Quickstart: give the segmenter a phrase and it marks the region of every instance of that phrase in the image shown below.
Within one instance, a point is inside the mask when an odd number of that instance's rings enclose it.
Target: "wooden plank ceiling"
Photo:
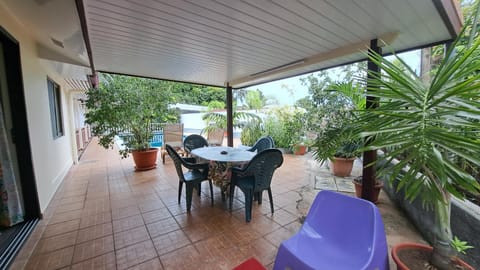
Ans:
[[[97,70],[102,71],[221,86],[228,84],[236,88],[335,66],[366,58],[361,51],[375,38],[384,39],[390,43],[388,50],[402,51],[452,39],[458,32],[461,23],[453,0],[295,0],[82,0],[94,66]],[[43,2],[55,6],[65,5],[66,0],[25,0],[20,2],[30,2],[32,6]],[[37,24],[34,17],[23,18],[32,22],[31,26],[41,25],[44,33],[51,24]],[[61,20],[76,20],[78,24],[79,16],[62,16]],[[20,5],[15,0],[4,0],[11,6]],[[71,6],[75,7],[75,0],[68,0]],[[55,32],[53,28],[49,35],[54,36]],[[86,59],[83,53],[80,60]]]

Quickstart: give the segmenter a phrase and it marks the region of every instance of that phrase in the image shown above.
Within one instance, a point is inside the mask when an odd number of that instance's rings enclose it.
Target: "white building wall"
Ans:
[[[49,66],[47,61],[40,60],[37,55],[37,49],[34,41],[28,33],[28,30],[22,27],[20,23],[0,4],[0,25],[19,42],[21,57],[21,64],[27,110],[27,114],[34,170],[36,179],[37,187],[41,210],[43,212],[52,198],[55,192],[73,163],[71,149],[72,140],[69,135],[72,127],[68,123],[70,110],[67,110],[68,98],[67,91],[68,87],[62,77],[51,68]],[[59,84],[62,90],[62,108],[64,127],[64,136],[53,140],[51,125],[47,84],[47,77]]]

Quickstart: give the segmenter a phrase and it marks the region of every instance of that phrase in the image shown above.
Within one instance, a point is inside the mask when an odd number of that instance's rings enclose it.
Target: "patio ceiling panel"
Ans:
[[[452,39],[451,24],[435,7],[453,4],[445,0],[366,0],[362,1],[340,0],[270,0],[195,0],[84,0],[88,28],[95,66],[102,71],[222,86],[228,83],[236,88],[335,66],[366,58],[361,51],[367,47],[371,39],[396,36],[384,51],[401,51]]]
[[[364,59],[365,55],[361,51],[366,49],[372,39],[388,39],[390,47],[384,48],[384,52],[408,50],[454,39],[461,26],[461,20],[454,0],[281,0],[21,0],[2,0],[0,4],[12,12],[34,35],[39,46],[39,56],[46,59],[80,65],[86,65],[89,59],[93,69],[101,71],[221,86],[229,85],[236,88],[296,75]],[[84,45],[82,38],[86,38],[87,31],[89,38]]]

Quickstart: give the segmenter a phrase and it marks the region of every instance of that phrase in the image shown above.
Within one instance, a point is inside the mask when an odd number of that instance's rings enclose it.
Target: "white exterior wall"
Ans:
[[[71,145],[72,143],[70,134],[72,128],[69,124],[70,112],[67,107],[69,103],[67,91],[68,87],[62,77],[51,68],[48,67],[48,62],[40,60],[37,55],[37,51],[35,43],[25,28],[0,5],[0,25],[19,42],[21,58],[21,66],[23,79],[30,139],[34,170],[39,200],[42,213],[43,213],[55,192],[73,163]],[[49,103],[47,85],[47,77],[59,84],[62,91],[62,107],[64,130],[64,136],[53,140],[50,116]]]

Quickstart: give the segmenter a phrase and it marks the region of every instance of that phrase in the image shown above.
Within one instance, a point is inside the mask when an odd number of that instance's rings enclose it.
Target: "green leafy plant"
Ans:
[[[301,142],[302,138],[305,134],[305,124],[303,120],[302,120],[305,114],[305,111],[299,108],[281,107],[270,110],[267,114],[267,116],[264,120],[264,128],[265,132],[264,135],[268,135],[272,137],[275,142],[276,147],[290,149],[296,142]]]
[[[209,112],[204,114],[202,118],[207,124],[203,131],[208,133],[208,131],[213,130],[218,128],[226,130],[227,126],[227,117],[225,113],[217,112]],[[257,120],[257,121],[261,120],[260,117],[255,114],[247,112],[243,112],[233,111],[233,127],[241,128],[247,122],[251,120]]]
[[[382,72],[371,72],[369,95],[377,98],[378,108],[366,109],[359,122],[364,124],[362,136],[372,139],[365,149],[374,150],[389,148],[385,155],[380,156],[389,166],[383,166],[378,169],[379,176],[385,175],[392,181],[398,180],[398,189],[403,189],[408,200],[420,197],[426,207],[433,208],[435,215],[433,252],[430,263],[439,269],[446,269],[451,260],[452,248],[452,235],[450,225],[450,196],[464,198],[462,191],[466,190],[478,194],[480,190],[480,184],[466,171],[454,163],[455,157],[460,157],[480,167],[480,141],[478,135],[480,131],[480,74],[479,70],[480,56],[480,41],[477,37],[471,46],[457,51],[453,49],[459,39],[448,50],[445,58],[440,64],[430,83],[424,83],[402,59],[396,58],[401,65],[394,64],[375,52],[368,52],[369,59],[381,67]],[[403,158],[398,162],[393,162],[400,154]]]
[[[241,142],[243,145],[247,145],[251,146],[254,145],[257,140],[262,136],[264,132],[262,124],[262,121],[260,120],[255,119],[255,120],[248,121],[243,128],[240,136]]]
[[[474,247],[469,245],[467,241],[461,241],[457,236],[453,236],[455,237],[452,240],[451,245],[458,253],[462,254],[466,254],[466,250],[474,248]]]
[[[86,118],[86,122],[91,125],[93,134],[99,137],[99,144],[106,148],[111,148],[115,142],[115,136],[122,135],[124,142],[125,148],[120,150],[121,157],[127,157],[130,151],[135,150],[145,150],[150,148],[149,143],[153,136],[152,122],[160,123],[172,121],[176,121],[178,116],[175,112],[168,110],[169,96],[166,90],[161,88],[160,81],[140,78],[115,75],[102,74],[101,86],[97,89],[88,89],[87,94],[88,98],[86,104],[87,109]]]
[[[319,103],[325,110],[320,123],[316,125],[317,137],[312,146],[316,149],[313,153],[313,157],[322,164],[328,160],[332,160],[336,157],[343,158],[352,158],[360,155],[363,142],[357,124],[357,118],[358,110],[365,108],[365,96],[364,89],[351,81],[349,82],[341,82],[330,85],[325,92],[324,101]]]

